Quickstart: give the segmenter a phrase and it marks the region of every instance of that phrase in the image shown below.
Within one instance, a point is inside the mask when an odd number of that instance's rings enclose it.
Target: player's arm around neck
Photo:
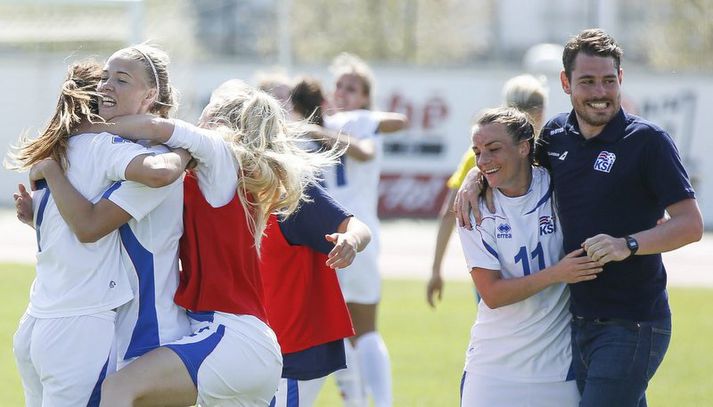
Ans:
[[[471,275],[478,291],[486,305],[492,309],[516,303],[524,300],[554,284],[561,283],[573,284],[594,279],[602,269],[597,262],[592,261],[588,256],[582,256],[583,252],[581,248],[568,254],[557,263],[538,272],[527,276],[517,278],[503,279],[499,270],[492,270],[475,267],[471,271]]]
[[[174,130],[174,124],[172,120],[150,115],[129,115],[112,118],[110,122],[102,123],[91,123],[80,129],[83,132],[99,133],[106,132],[118,135],[123,138],[135,141],[142,140],[149,140],[157,144],[163,144],[170,138]]]
[[[128,180],[138,182],[147,186],[155,188],[166,186],[177,180],[183,173],[191,159],[191,155],[185,150],[179,148],[169,152],[154,155],[146,154],[135,157],[128,165],[125,172],[125,178]]]

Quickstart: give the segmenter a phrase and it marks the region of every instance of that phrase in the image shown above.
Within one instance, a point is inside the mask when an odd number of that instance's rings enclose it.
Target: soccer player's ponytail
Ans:
[[[21,136],[17,146],[13,146],[4,164],[7,168],[17,170],[25,170],[45,158],[52,158],[59,163],[65,171],[69,165],[66,156],[69,138],[78,125],[85,121],[103,121],[97,114],[98,109],[96,88],[102,73],[102,66],[94,61],[83,61],[71,64],[68,69],[68,73],[62,86],[56,109],[51,119],[43,131],[34,139],[30,139],[26,134]]]

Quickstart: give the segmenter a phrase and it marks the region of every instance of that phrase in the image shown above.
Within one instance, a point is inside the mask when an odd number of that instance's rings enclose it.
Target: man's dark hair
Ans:
[[[616,42],[613,37],[602,30],[598,29],[586,29],[568,41],[564,48],[562,60],[567,79],[571,80],[571,73],[574,67],[574,60],[580,51],[590,56],[611,57],[614,59],[616,69],[619,70],[623,51]]]

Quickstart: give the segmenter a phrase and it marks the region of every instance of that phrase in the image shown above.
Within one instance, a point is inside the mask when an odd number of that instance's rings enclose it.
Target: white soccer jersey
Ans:
[[[338,276],[345,300],[350,303],[371,304],[378,303],[380,296],[380,277],[378,269],[378,257],[380,248],[378,210],[378,192],[383,152],[383,141],[381,136],[377,134],[379,120],[373,112],[368,110],[353,110],[325,117],[325,127],[342,132],[358,139],[371,139],[375,145],[375,157],[367,161],[357,161],[345,155],[341,157],[341,163],[326,170],[324,175],[326,188],[331,196],[370,228],[372,233],[372,240],[365,250],[358,254],[350,266],[338,270]]]
[[[209,204],[214,207],[220,207],[229,203],[235,197],[238,179],[237,173],[239,165],[228,144],[218,132],[200,128],[183,121],[173,119],[174,129],[171,137],[165,144],[173,148],[183,148],[190,152],[192,156],[197,162],[195,170],[199,184],[199,188]]]
[[[182,178],[163,188],[151,188],[139,183],[128,181],[115,183],[103,195],[130,214],[132,219],[118,229],[122,245],[122,261],[129,276],[135,299],[118,309],[117,321],[117,353],[120,368],[123,363],[141,355],[163,344],[180,338],[190,333],[190,323],[184,310],[175,304],[173,300],[179,282],[178,265],[179,241],[183,232],[183,191]],[[158,154],[169,151],[164,145],[150,148],[151,152]]]
[[[33,195],[34,216],[38,245],[36,277],[31,289],[28,314],[37,318],[53,318],[92,314],[113,309],[129,301],[133,295],[126,273],[121,264],[119,237],[118,231],[114,231],[93,243],[81,244],[60,214],[47,188]],[[115,181],[124,179],[126,168],[131,160],[139,155],[149,153],[144,147],[108,133],[75,135],[69,139],[67,157],[70,164],[66,172],[67,178],[83,196],[94,202],[98,201],[108,185]]]
[[[565,381],[571,364],[569,292],[565,284],[556,284],[522,301],[492,310],[481,300],[478,306],[477,320],[471,330],[471,338],[466,355],[465,372],[512,382],[548,382]],[[562,255],[562,235],[554,210],[549,174],[543,168],[533,167],[531,187],[527,194],[519,197],[509,198],[494,189],[495,214],[490,214],[482,202],[480,210],[484,215],[481,225],[470,231],[463,228],[458,228],[469,271],[476,267],[499,271],[504,279],[518,278],[537,272],[558,262]]]
[[[355,110],[340,113],[325,117],[325,127],[336,131],[340,131],[357,139],[372,139],[375,145],[375,155],[373,159],[366,161],[358,161],[346,155],[342,155],[340,164],[326,170],[324,175],[326,188],[333,198],[369,226],[378,228],[377,210],[378,206],[378,190],[383,154],[383,141],[381,136],[376,133],[379,125],[379,120],[371,110]],[[371,229],[374,235],[378,234],[376,229]]]

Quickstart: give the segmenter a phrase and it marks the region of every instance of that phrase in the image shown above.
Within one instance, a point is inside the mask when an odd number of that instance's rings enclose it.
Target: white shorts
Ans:
[[[281,378],[278,389],[273,400],[269,407],[309,407],[313,406],[327,377],[327,376],[311,380],[301,380]]]
[[[352,264],[344,269],[338,269],[337,273],[340,285],[346,303],[371,304],[375,304],[379,302],[381,293],[381,279],[378,266],[378,262],[379,248],[378,241],[372,241],[363,251],[357,254]]]
[[[157,295],[165,294],[162,289],[152,296],[143,296],[136,287],[134,299],[117,308],[116,329],[116,335],[117,369],[121,369],[139,357],[163,344],[172,342],[192,333],[191,327],[185,311],[173,302],[173,292],[170,298],[156,298]],[[138,282],[136,276],[132,276],[132,289]],[[153,293],[154,289],[150,286],[149,293]],[[154,282],[149,280],[149,284]]]
[[[105,311],[96,314],[59,318],[36,318],[26,314],[22,318],[13,339],[13,349],[24,390],[26,406],[51,406],[56,407],[69,406],[99,406],[101,385],[108,373],[115,371],[115,359],[111,357],[115,326],[116,311]]]
[[[276,393],[282,369],[282,358],[275,334],[267,325],[253,316],[216,313],[191,314],[191,322],[194,333],[164,346],[174,351],[184,363],[198,391],[197,404],[201,406],[267,406]]]
[[[464,373],[461,393],[461,407],[575,407],[579,406],[580,396],[575,381],[540,383],[527,383],[506,381],[494,378],[477,375],[468,372]]]

